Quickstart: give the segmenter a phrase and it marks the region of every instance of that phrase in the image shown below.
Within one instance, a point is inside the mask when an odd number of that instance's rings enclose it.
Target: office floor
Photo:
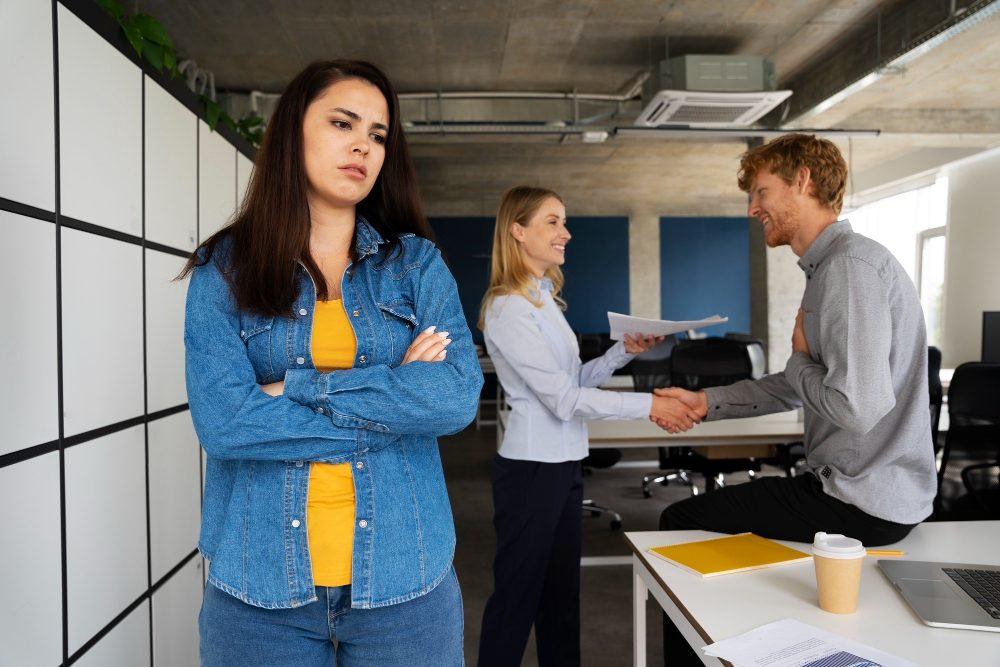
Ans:
[[[476,665],[482,612],[492,588],[491,570],[495,544],[492,523],[492,503],[489,476],[496,445],[494,427],[484,427],[479,431],[472,427],[441,440],[441,450],[456,523],[457,543],[455,565],[462,586],[465,608],[465,652],[468,665]],[[630,555],[622,537],[623,530],[655,530],[660,512],[670,502],[690,496],[688,487],[655,486],[652,499],[642,498],[640,483],[643,474],[655,469],[652,450],[627,450],[623,462],[609,469],[597,470],[585,478],[585,496],[611,506],[622,515],[624,526],[620,531],[610,531],[608,519],[583,517],[583,552],[585,557],[626,557]],[[582,651],[584,667],[612,667],[632,665],[632,596],[631,565],[587,565],[582,572]],[[662,632],[656,603],[650,599],[648,606],[649,665],[662,664]],[[537,665],[532,637],[522,665],[526,667]],[[732,475],[733,482],[740,480],[740,475]]]

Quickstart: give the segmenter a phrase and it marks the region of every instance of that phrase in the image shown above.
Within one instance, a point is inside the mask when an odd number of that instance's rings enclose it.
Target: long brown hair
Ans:
[[[303,120],[307,107],[331,85],[345,79],[358,79],[372,84],[383,94],[389,108],[389,120],[384,163],[371,191],[357,206],[357,210],[387,242],[387,253],[398,249],[400,233],[411,232],[425,238],[433,237],[423,212],[415,174],[402,127],[397,96],[389,80],[376,66],[363,61],[333,60],[314,62],[301,71],[286,87],[266,128],[245,198],[231,222],[202,243],[188,260],[180,276],[185,277],[197,266],[208,262],[220,241],[228,236],[233,242],[224,271],[240,308],[266,315],[290,314],[297,292],[295,277],[296,265],[301,262],[314,279],[319,300],[327,298],[326,281],[309,253],[310,225],[303,143]],[[353,241],[350,250],[353,262],[358,260]]]
[[[494,297],[511,294],[521,295],[540,308],[543,303],[531,293],[534,279],[523,258],[521,248],[511,234],[511,227],[516,222],[526,227],[546,199],[554,198],[564,205],[562,198],[551,190],[528,186],[517,186],[505,192],[498,209],[493,239],[489,287],[481,303],[478,325],[481,331],[484,327],[486,313]],[[559,295],[565,281],[560,266],[553,266],[546,270],[545,276],[553,282],[553,296],[558,303],[565,308],[565,303]]]

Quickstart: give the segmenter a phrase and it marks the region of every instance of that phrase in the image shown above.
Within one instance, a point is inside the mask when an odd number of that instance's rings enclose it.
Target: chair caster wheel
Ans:
[[[622,521],[612,520],[610,523],[611,530],[620,530],[622,527]]]
[[[642,490],[642,494],[644,498],[650,498],[652,495],[648,488],[643,488]]]

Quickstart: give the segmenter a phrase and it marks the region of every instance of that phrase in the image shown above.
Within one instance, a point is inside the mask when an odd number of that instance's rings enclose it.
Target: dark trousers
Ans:
[[[821,482],[810,472],[796,477],[766,477],[714,491],[677,502],[667,507],[660,516],[659,525],[660,530],[706,530],[731,534],[749,532],[769,538],[812,543],[816,532],[839,533],[859,540],[866,546],[879,546],[901,541],[915,526],[900,524],[874,517],[856,507],[823,493]],[[664,654],[667,665],[702,664],[681,634],[664,613]]]
[[[494,524],[497,538],[497,549],[494,565],[494,590],[485,607],[479,649],[479,667],[514,667],[520,665],[531,629],[534,624],[539,667],[572,667],[580,664],[580,582],[582,471],[581,462],[544,463],[506,459],[497,455],[493,467]]]

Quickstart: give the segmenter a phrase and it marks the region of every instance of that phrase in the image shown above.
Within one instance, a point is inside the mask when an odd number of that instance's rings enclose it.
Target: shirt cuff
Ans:
[[[322,407],[322,401],[325,395],[320,380],[322,374],[314,369],[289,369],[285,374],[283,394],[289,399],[302,405],[315,409]]]
[[[650,416],[652,409],[653,394],[641,392],[619,392],[622,397],[622,401],[621,412],[622,418],[631,419],[646,419]]]

